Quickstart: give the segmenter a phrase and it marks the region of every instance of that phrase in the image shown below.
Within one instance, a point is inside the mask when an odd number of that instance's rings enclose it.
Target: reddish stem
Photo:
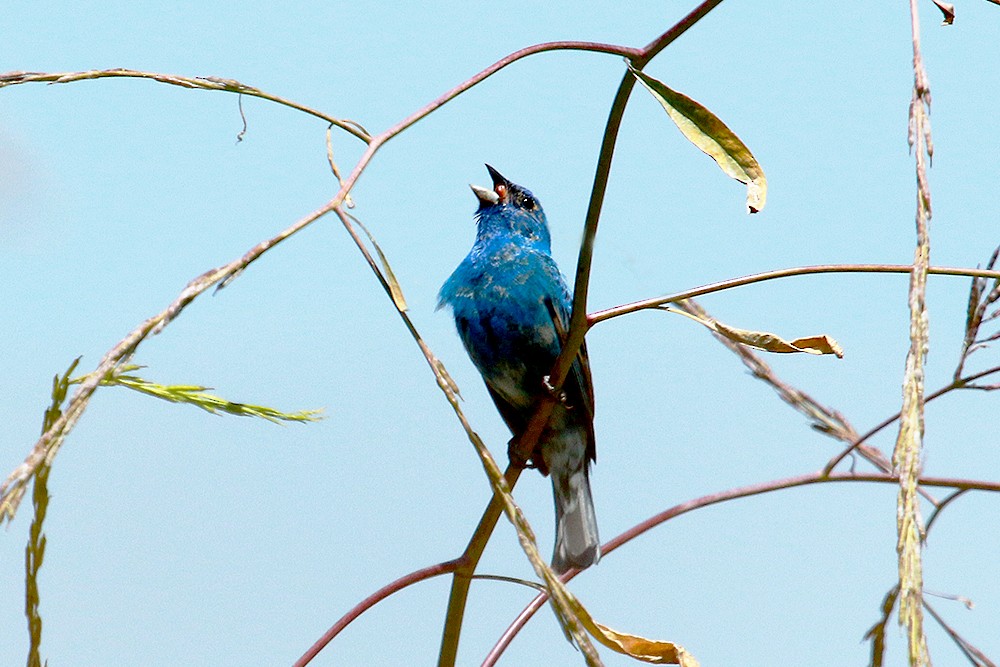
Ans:
[[[384,599],[408,586],[433,577],[454,572],[459,563],[458,559],[429,566],[408,574],[386,585],[360,602],[343,616],[294,663],[294,667],[302,667],[307,664],[337,635],[363,613]]]

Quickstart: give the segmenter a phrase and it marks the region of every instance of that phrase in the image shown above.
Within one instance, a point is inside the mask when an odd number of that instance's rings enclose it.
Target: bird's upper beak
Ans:
[[[482,207],[486,207],[505,202],[512,184],[494,168],[488,164],[485,165],[491,176],[493,183],[493,190],[475,185],[469,185],[479,200]]]

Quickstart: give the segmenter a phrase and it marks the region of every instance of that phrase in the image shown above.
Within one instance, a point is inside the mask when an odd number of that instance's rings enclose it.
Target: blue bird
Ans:
[[[479,202],[476,239],[471,251],[441,288],[438,307],[451,306],[463,345],[479,371],[498,410],[513,434],[512,448],[527,427],[536,408],[536,399],[549,391],[548,376],[562,348],[562,339],[569,327],[572,299],[551,253],[550,235],[544,211],[531,192],[509,181],[487,164],[494,188],[471,186]],[[597,459],[593,423],[593,390],[586,348],[581,346],[546,428],[527,461],[545,475],[551,475],[556,513],[556,537],[552,566],[558,572],[594,565],[600,557],[600,544],[589,480],[589,463]]]

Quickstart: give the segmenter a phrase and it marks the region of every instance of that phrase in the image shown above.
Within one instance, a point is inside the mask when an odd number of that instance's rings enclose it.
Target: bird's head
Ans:
[[[486,164],[493,182],[492,189],[474,185],[470,186],[479,201],[477,213],[479,239],[484,240],[491,237],[503,235],[507,236],[514,235],[514,240],[530,245],[538,245],[547,252],[550,246],[550,236],[545,215],[540,204],[530,191],[509,181],[491,166]]]

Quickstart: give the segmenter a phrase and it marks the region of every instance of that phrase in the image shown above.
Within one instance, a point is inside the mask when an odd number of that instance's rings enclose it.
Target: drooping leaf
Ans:
[[[741,329],[727,325],[711,317],[703,318],[682,310],[668,306],[660,309],[683,315],[698,322],[718,334],[730,340],[758,349],[775,353],[805,353],[819,355],[832,354],[841,359],[844,355],[843,349],[833,338],[825,334],[797,338],[789,341],[773,333]]]
[[[390,293],[394,303],[399,310],[403,312],[408,311],[408,306],[403,295],[401,287],[390,266],[386,257],[374,237],[364,224],[359,219],[354,216],[350,216],[351,220],[361,228],[372,244],[379,258],[381,264],[384,277],[389,287]]]
[[[589,633],[597,639],[600,643],[617,652],[649,664],[673,664],[682,667],[699,667],[698,661],[680,645],[667,641],[650,639],[617,631],[595,621],[575,597],[570,600],[571,607]]]
[[[747,185],[747,205],[749,214],[759,212],[766,204],[767,182],[763,170],[747,146],[714,114],[696,101],[670,88],[656,79],[630,66],[630,69],[640,82],[662,105],[671,119],[689,141],[716,161],[720,168],[729,176]]]
[[[731,327],[715,320],[712,329],[729,339],[759,349],[776,353],[796,353],[801,352],[818,355],[827,354],[833,354],[840,358],[844,356],[843,350],[835,340],[825,334],[798,338],[789,342],[774,333],[745,330]]]

